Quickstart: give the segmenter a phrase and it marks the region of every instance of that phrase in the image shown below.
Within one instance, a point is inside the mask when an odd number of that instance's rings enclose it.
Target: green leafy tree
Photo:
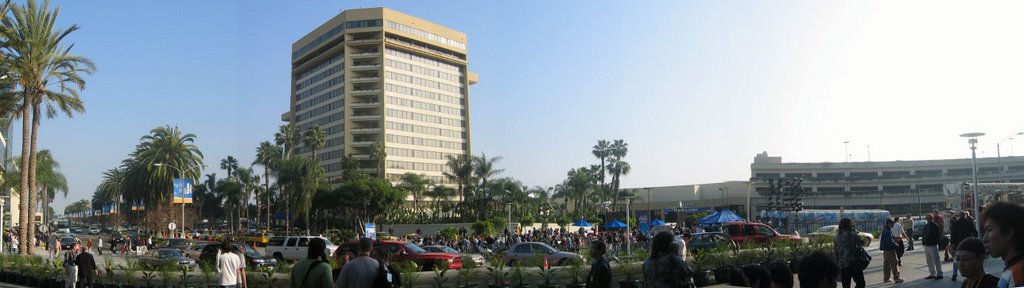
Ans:
[[[315,193],[322,189],[326,184],[324,180],[324,172],[322,168],[310,158],[297,156],[282,161],[279,168],[278,181],[283,183],[286,188],[286,198],[290,198],[294,210],[299,213],[304,215],[307,229],[309,229],[309,218]]]
[[[609,148],[609,153],[612,160],[607,165],[607,170],[612,176],[612,193],[618,193],[620,186],[620,180],[621,176],[629,174],[631,169],[628,163],[622,160],[628,152],[628,144],[624,142],[624,140],[618,139],[613,141]],[[613,197],[613,205],[617,205],[617,200]]]
[[[376,172],[378,178],[385,178],[383,166],[387,156],[386,148],[383,142],[377,142],[371,145],[370,158],[374,160],[376,165]]]
[[[474,182],[474,167],[472,159],[465,155],[460,155],[456,156],[450,155],[446,155],[447,163],[446,161],[447,170],[443,174],[448,181],[453,182],[457,184],[457,194],[459,198],[459,202],[464,202],[465,200],[466,189]]]
[[[201,167],[203,163],[203,154],[195,144],[196,135],[189,133],[184,133],[176,127],[162,126],[151,130],[149,134],[142,137],[136,148],[122,164],[125,174],[123,189],[125,198],[144,201],[148,207],[145,213],[153,213],[160,214],[158,210],[167,207],[171,201],[172,179],[177,177],[195,179],[199,178],[199,170],[191,167]]]
[[[413,196],[413,205],[414,209],[419,209],[419,199],[422,197],[428,186],[432,184],[431,181],[420,174],[406,173],[401,176],[401,180],[399,187]]]
[[[238,160],[232,156],[229,155],[224,159],[221,160],[220,165],[220,169],[227,170],[227,178],[231,178],[236,175],[232,171],[237,171],[239,168]]]
[[[279,132],[275,133],[275,143],[280,146],[284,147],[285,152],[283,156],[287,159],[291,157],[296,146],[299,142],[299,135],[296,128],[293,124],[287,124],[279,126]]]
[[[605,179],[605,175],[607,175],[605,168],[606,166],[606,161],[611,155],[611,146],[607,140],[599,140],[597,144],[593,147],[592,154],[600,160],[599,172],[597,175],[601,185],[601,189],[605,190],[606,186]],[[602,194],[602,202],[608,199],[607,195]]]
[[[317,154],[317,150],[325,144],[326,138],[326,133],[318,126],[314,126],[306,131],[303,140],[305,145],[310,148],[312,155],[312,160],[318,161]]]
[[[252,164],[255,165],[261,165],[264,169],[264,174],[265,188],[264,188],[266,203],[267,220],[268,228],[271,221],[272,214],[271,205],[272,191],[270,188],[270,178],[271,164],[281,158],[281,148],[268,141],[262,141],[257,148],[256,158]]]
[[[29,0],[20,6],[6,2],[0,7],[0,11],[4,16],[0,35],[5,40],[0,48],[6,56],[4,60],[8,75],[13,75],[21,90],[13,92],[22,96],[20,117],[22,121],[22,159],[30,159],[21,163],[21,217],[19,223],[21,230],[20,252],[25,255],[30,255],[32,251],[28,240],[35,237],[34,212],[36,184],[36,150],[42,107],[46,107],[46,116],[51,119],[61,112],[70,117],[75,113],[84,112],[84,104],[79,95],[79,91],[84,89],[86,82],[83,76],[92,73],[95,69],[93,62],[87,58],[71,54],[72,45],[67,44],[66,37],[80,28],[76,24],[66,28],[55,28],[59,14],[59,8],[50,9],[48,1],[40,5],[34,0]]]
[[[347,204],[356,210],[360,219],[368,221],[373,221],[386,212],[398,210],[405,197],[404,193],[399,189],[392,187],[389,181],[377,178],[357,178],[345,182],[338,188],[345,199],[348,199]]]

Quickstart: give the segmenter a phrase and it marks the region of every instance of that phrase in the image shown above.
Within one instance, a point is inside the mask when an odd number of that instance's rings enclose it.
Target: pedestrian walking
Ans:
[[[897,266],[902,266],[902,257],[906,249],[905,243],[912,240],[905,232],[904,226],[899,222],[899,217],[896,217],[892,224],[892,228],[888,229],[890,230],[897,245],[896,250],[896,258]]]
[[[586,279],[586,287],[593,287],[604,288],[611,287],[611,271],[609,263],[604,255],[607,251],[607,244],[603,241],[598,240],[591,243],[590,248],[590,256],[595,259]]]
[[[1024,206],[1017,204],[1002,202],[997,202],[986,208],[981,219],[985,220],[985,231],[983,241],[988,250],[990,256],[1002,258],[1005,265],[998,284],[1000,288],[1024,286],[1024,237],[1015,236],[1024,233],[1024,212]]]
[[[862,248],[864,244],[863,240],[857,235],[858,231],[853,227],[851,218],[842,218],[839,223],[837,234],[834,241],[834,254],[841,268],[840,273],[840,277],[844,288],[850,288],[851,278],[855,283],[857,288],[865,288],[865,283],[863,271],[860,267],[855,267],[854,262],[859,253],[858,250]]]
[[[908,237],[908,241],[906,241],[907,247],[906,251],[914,250],[914,221],[911,214],[909,213],[903,218],[901,223],[905,230]]]
[[[99,254],[100,255],[104,255],[102,254],[103,248],[103,239],[102,237],[98,237],[98,246],[97,250]]]
[[[904,280],[900,278],[900,270],[897,262],[896,251],[898,249],[893,232],[894,221],[890,219],[886,219],[884,228],[880,236],[879,248],[883,253],[883,283],[890,283],[890,274],[893,278],[893,281],[897,284],[904,282]]]
[[[236,254],[232,253],[232,244],[228,241],[224,241],[216,258],[217,265],[216,269],[220,277],[219,282],[220,287],[227,288],[234,288],[238,287],[239,273],[245,273],[240,269],[241,265],[240,260]]]
[[[678,251],[673,252],[672,246],[674,241],[674,237],[671,232],[663,231],[655,235],[651,245],[651,251],[650,256],[643,264],[644,287],[660,288],[669,287],[688,287],[691,282],[692,271],[689,267],[678,254]]]
[[[926,261],[930,275],[924,279],[943,279],[943,273],[940,260],[939,261],[938,247],[941,229],[935,221],[935,216],[932,214],[927,214],[926,219],[927,223],[924,228],[922,243],[925,249]]]
[[[78,274],[77,288],[85,288],[92,287],[95,278],[98,274],[98,272],[94,257],[91,253],[91,246],[87,245],[89,249],[78,254],[75,263],[78,269],[77,276]]]
[[[998,286],[999,278],[985,272],[984,267],[984,263],[986,256],[984,244],[978,238],[972,237],[968,237],[961,241],[954,253],[955,263],[958,263],[960,272],[966,279],[962,284],[960,288],[994,288]]]
[[[63,265],[62,265],[65,270],[65,288],[75,288],[76,283],[78,279],[78,268],[76,264],[77,255],[77,251],[79,248],[77,243],[72,246],[72,248],[66,252],[65,252]]]
[[[977,237],[978,232],[975,228],[973,218],[968,218],[969,214],[962,210],[958,214],[956,220],[952,221],[950,249],[954,255],[960,242],[964,239],[971,237]],[[956,281],[958,274],[958,264],[956,261],[956,257],[953,257],[952,272],[951,280]]]
[[[360,238],[358,244],[357,257],[348,262],[342,269],[339,274],[338,279],[334,281],[334,286],[338,288],[349,288],[374,287],[374,285],[379,273],[383,273],[383,263],[371,258],[371,252],[373,248],[372,240],[368,238]],[[292,288],[305,287],[331,287],[316,285],[314,282],[318,281],[329,280],[329,273],[327,273],[328,278],[305,280],[307,277],[297,278],[295,273],[306,272],[299,270],[310,266],[324,267],[326,265],[320,264],[314,265],[306,263],[322,262],[322,261],[311,259],[315,255],[319,260],[319,255],[316,255],[312,249],[309,254],[310,257],[299,262],[293,269]],[[312,271],[305,273],[312,274]],[[325,269],[329,269],[328,265]],[[313,268],[305,268],[311,270]]]

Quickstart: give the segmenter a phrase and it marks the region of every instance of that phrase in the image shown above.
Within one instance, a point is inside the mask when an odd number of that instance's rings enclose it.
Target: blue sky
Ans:
[[[61,25],[78,24],[83,28],[71,36],[77,54],[92,58],[99,66],[82,95],[88,112],[72,119],[60,118],[43,121],[40,148],[53,150],[72,188],[67,198],[54,202],[58,211],[71,202],[91,196],[103,170],[116,166],[151,128],[170,124],[197,135],[211,174],[227,154],[250,164],[258,142],[271,139],[288,105],[290,44],[344,9],[385,6],[467,33],[470,69],[480,74],[480,83],[470,87],[473,152],[505,157],[498,165],[528,185],[551,186],[561,181],[568,169],[596,163],[589,148],[599,139],[626,139],[633,174],[623,178],[623,187],[691,184],[747,179],[754,154],[766,151],[788,162],[843,161],[843,141],[849,141],[853,161],[866,161],[868,144],[874,161],[969,157],[965,141],[956,135],[970,131],[988,132],[979,149],[982,157],[995,157],[995,142],[1024,129],[1019,121],[1024,70],[1022,3],[1016,2],[963,3],[936,1],[769,1],[54,1],[62,7]]]

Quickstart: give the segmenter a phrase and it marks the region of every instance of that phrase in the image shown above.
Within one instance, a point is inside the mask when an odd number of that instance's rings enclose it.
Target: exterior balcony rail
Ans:
[[[354,70],[376,69],[378,69],[382,66],[379,64],[364,64],[362,65],[354,65],[350,67]]]
[[[379,118],[383,115],[379,114],[355,114],[350,118],[353,120],[358,120],[375,119]]]
[[[375,81],[379,81],[380,79],[380,77],[368,76],[366,77],[355,77],[350,79],[350,81],[355,82],[360,82]]]
[[[352,44],[361,43],[370,43],[379,41],[383,40],[381,38],[369,37],[359,37],[346,41],[349,43],[354,43]]]
[[[364,52],[360,53],[355,53],[349,54],[353,57],[373,57],[378,56],[381,54],[378,52]]]
[[[355,129],[351,129],[350,132],[355,133],[365,134],[366,133],[379,133],[383,130],[380,128],[357,128]]]
[[[379,93],[382,91],[379,89],[353,89],[353,93]]]
[[[355,146],[370,146],[378,142],[379,141],[353,141],[355,142],[351,142],[350,145]]]
[[[378,102],[374,101],[375,102],[356,102],[351,104],[352,107],[375,106],[377,106],[381,104],[382,103]]]
[[[416,49],[420,51],[425,51],[429,53],[434,55],[443,57],[463,62],[467,61],[464,58],[454,54],[441,51],[433,48],[418,44],[413,43],[395,38],[389,37],[385,39],[389,42],[393,42],[393,44],[397,44],[403,46]]]
[[[366,154],[357,154],[349,156],[352,157],[353,159],[360,160],[369,160],[371,159],[370,155]]]

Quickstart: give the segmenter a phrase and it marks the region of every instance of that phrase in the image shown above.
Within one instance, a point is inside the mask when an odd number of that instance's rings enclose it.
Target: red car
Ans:
[[[379,240],[373,242],[373,248],[375,252],[382,249],[391,253],[390,263],[395,264],[410,260],[416,263],[425,271],[432,271],[435,263],[442,261],[447,261],[448,265],[448,269],[462,269],[463,263],[460,254],[441,253],[429,252],[410,242],[405,241],[385,240]],[[358,242],[348,242],[338,246],[340,251],[357,254],[358,246]]]
[[[761,223],[749,222],[729,222],[724,224],[724,233],[730,237],[728,238],[736,243],[743,243],[748,241],[755,242],[764,242],[773,239],[779,239],[796,241],[800,241],[801,237],[797,235],[780,234],[776,230],[769,226]]]

